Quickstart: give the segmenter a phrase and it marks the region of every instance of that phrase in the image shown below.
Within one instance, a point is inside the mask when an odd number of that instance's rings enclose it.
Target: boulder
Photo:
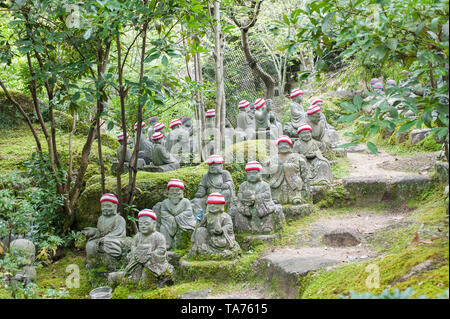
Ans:
[[[327,232],[323,237],[323,241],[325,245],[335,247],[342,247],[355,246],[361,243],[361,239],[359,234],[356,230],[348,228],[340,228]]]
[[[438,161],[435,163],[435,167],[436,177],[439,181],[440,183],[447,184],[449,183],[449,164],[448,162]]]
[[[414,145],[418,143],[430,135],[430,133],[431,129],[427,128],[425,129],[416,129],[411,131],[410,136],[410,145]]]
[[[286,204],[288,205],[283,205],[282,209],[285,216],[286,221],[297,220],[303,217],[310,215],[314,210],[313,206],[310,204],[306,204],[296,205]]]

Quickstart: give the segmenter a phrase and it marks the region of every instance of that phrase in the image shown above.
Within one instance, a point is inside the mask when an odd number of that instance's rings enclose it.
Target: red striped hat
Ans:
[[[154,131],[157,132],[163,129],[164,127],[165,129],[165,125],[162,123],[157,123],[154,127]]]
[[[246,100],[241,100],[243,101],[240,101],[238,105],[238,109],[243,109],[249,106],[250,104],[251,103]]]
[[[284,135],[283,135],[279,137],[276,143],[278,145],[280,144],[278,143],[285,142],[286,142],[292,146],[293,144],[291,140],[288,136]]]
[[[321,111],[321,107],[318,105],[312,105],[308,107],[307,111],[307,115],[311,115],[320,111]]]
[[[138,214],[137,218],[140,219],[142,217],[146,216],[151,218],[155,220],[156,222],[157,218],[156,214],[153,210],[149,209],[142,209]]]
[[[290,94],[290,98],[293,98],[299,95],[303,95],[305,93],[301,90],[299,89],[296,89],[292,90]]]
[[[158,120],[158,118],[154,116],[150,118],[148,122],[149,125],[153,122]]]
[[[265,106],[266,101],[262,98],[257,99],[254,103],[254,105],[255,109],[257,109],[263,106],[264,104]]]
[[[180,125],[182,125],[182,123],[179,119],[175,119],[171,121],[169,125],[169,129],[170,127],[171,129],[175,126]]]
[[[177,179],[172,179],[168,182],[167,189],[168,191],[170,188],[171,187],[177,187],[183,189],[184,189],[184,184],[181,180]]]
[[[205,114],[206,119],[207,118],[211,117],[215,117],[216,113],[215,109],[209,109],[211,110],[207,110]]]
[[[411,73],[410,72],[406,70],[402,70],[401,73],[406,75],[407,74]]]
[[[188,117],[184,115],[184,117],[183,115],[180,119],[180,121],[183,123],[190,119],[190,117]]]
[[[378,78],[372,78],[369,83],[372,84],[379,82],[380,82]]]
[[[310,105],[314,105],[318,103],[323,103],[323,100],[320,98],[316,98],[312,100],[310,104]]]
[[[262,166],[259,162],[255,161],[251,162],[248,162],[245,167],[245,170],[246,172],[254,170],[261,171],[262,171]]]
[[[386,85],[396,86],[397,84],[395,80],[388,79],[387,81],[386,79]]]
[[[145,127],[146,125],[146,124],[143,120],[141,123],[141,127]],[[136,125],[139,123],[135,123],[134,128],[134,130],[137,130],[138,126]]]
[[[382,89],[384,88],[383,84],[380,82],[379,82],[372,84],[372,86],[373,88]]]
[[[208,196],[207,200],[207,204],[226,204],[226,203],[225,199],[223,195],[219,193],[212,193]]]
[[[224,160],[222,156],[220,155],[212,155],[208,157],[207,162],[206,160],[207,165],[216,164],[220,164],[224,163]]]
[[[303,131],[308,130],[312,132],[312,129],[310,125],[306,123],[304,124],[303,124],[298,127],[297,134],[298,134]]]
[[[158,140],[163,138],[165,136],[162,133],[158,132],[157,132],[153,134],[151,138],[154,141]]]
[[[107,194],[102,195],[100,199],[100,203],[107,201],[117,204],[118,204],[118,200],[116,196],[115,195],[110,193],[105,193]]]
[[[117,135],[117,139],[118,141],[122,141],[124,140],[124,136],[123,132]],[[127,139],[130,137],[128,133],[127,134]]]

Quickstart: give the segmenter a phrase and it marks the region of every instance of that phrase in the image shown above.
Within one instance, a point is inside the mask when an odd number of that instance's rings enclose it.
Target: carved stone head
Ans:
[[[305,142],[307,142],[311,140],[312,139],[312,135],[311,131],[307,130],[304,130],[299,133],[299,135],[300,139]]]
[[[261,173],[261,172],[257,170],[247,171],[247,181],[250,183],[255,183],[260,182],[262,178]]]
[[[300,94],[292,98],[292,101],[299,104],[302,104],[303,100],[303,94]]]
[[[284,154],[290,153],[292,150],[292,145],[287,142],[280,142],[278,145],[278,149],[279,153]]]
[[[174,205],[177,205],[184,197],[184,193],[183,189],[176,187],[170,187],[168,191],[168,198],[170,202]]]
[[[223,164],[221,163],[213,163],[215,164],[211,164],[210,163],[208,172],[211,174],[221,174],[223,169]]]
[[[105,216],[112,216],[116,214],[117,212],[117,207],[118,205],[110,201],[103,201],[101,204],[102,215]]]
[[[315,124],[318,124],[321,119],[322,113],[322,111],[318,111],[312,114],[309,114],[307,115],[311,122]]]
[[[151,217],[147,216],[143,216],[139,218],[138,222],[139,226],[139,230],[142,234],[147,236],[151,234],[155,231],[156,231],[156,227],[157,223],[156,220]]]

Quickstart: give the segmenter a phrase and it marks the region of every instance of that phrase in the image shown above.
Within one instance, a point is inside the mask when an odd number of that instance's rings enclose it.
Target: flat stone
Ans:
[[[347,157],[347,153],[348,149],[341,148],[337,148],[337,147],[332,149],[333,152],[336,157],[343,157],[341,158]]]
[[[212,290],[210,289],[202,289],[204,290],[197,291],[193,291],[187,292],[183,294],[178,296],[180,300],[181,299],[203,299],[207,297]]]
[[[346,148],[346,152],[349,153],[360,153],[367,152],[368,150],[367,146],[364,144],[359,144],[361,145],[357,145]]]
[[[361,239],[360,236],[356,230],[348,228],[339,228],[331,231],[323,235],[323,241],[327,246],[338,247],[342,247],[355,246],[361,243]]]
[[[271,234],[269,235],[256,235],[246,236],[242,238],[241,248],[248,250],[252,246],[256,244],[256,245],[262,243],[270,243],[274,241],[275,239],[280,237],[280,234]]]
[[[411,131],[410,136],[410,144],[413,145],[417,144],[428,136],[430,135],[431,128],[427,128],[425,129],[416,129]]]
[[[285,216],[286,221],[297,220],[303,217],[310,215],[314,210],[313,206],[310,204],[303,204],[299,205],[284,205],[283,208],[283,212]]]
[[[308,272],[339,263],[339,261],[320,257],[290,257],[276,253],[272,253],[263,257],[260,264],[261,270],[268,282],[271,282],[277,286],[278,290],[285,298],[292,299],[297,297],[298,293],[298,281],[299,277],[306,275]]]

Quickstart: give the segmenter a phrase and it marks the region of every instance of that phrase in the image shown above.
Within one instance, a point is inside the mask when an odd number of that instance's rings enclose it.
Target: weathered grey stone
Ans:
[[[212,290],[210,289],[202,289],[204,290],[197,291],[193,291],[187,292],[181,295],[179,295],[179,299],[203,299],[207,297]]]
[[[347,150],[343,148],[340,148],[336,147],[332,149],[333,154],[337,157],[341,158],[342,156],[342,158],[347,157]]]
[[[448,162],[438,161],[435,164],[435,168],[436,176],[439,181],[444,184],[449,183],[449,164]]]
[[[429,128],[425,128],[427,129],[416,129],[411,131],[410,136],[410,144],[413,145],[417,144],[428,136],[429,136],[431,132],[430,133],[431,129]]]
[[[364,144],[361,144],[357,145],[349,147],[346,149],[347,153],[360,153],[367,152],[368,150],[367,146]]]
[[[283,211],[285,215],[286,221],[297,220],[301,218],[309,215],[313,213],[314,209],[313,205],[306,203],[307,204],[293,205],[283,205]]]
[[[317,247],[321,246],[324,244],[322,242],[324,234],[328,232],[329,231],[325,226],[318,224],[313,224],[308,228],[310,229],[302,229],[296,233],[299,236],[296,244],[300,246]]]
[[[32,282],[36,282],[37,277],[37,273],[32,263],[34,262],[35,258],[36,249],[34,244],[30,240],[24,239],[14,239],[10,244],[10,251],[13,256],[20,256],[25,258],[21,260],[20,258],[18,266],[20,270],[16,273],[13,279],[15,281],[22,282],[25,284]]]
[[[336,260],[318,257],[288,257],[277,253],[273,253],[263,257],[260,264],[261,272],[267,280],[279,286],[279,291],[284,297],[289,299],[296,298],[298,294],[298,281],[299,277],[306,275],[308,272],[339,263],[340,262]]]
[[[334,247],[340,247],[355,246],[362,242],[360,236],[356,230],[348,228],[338,228],[340,229],[335,229],[323,235],[323,240],[324,244]]]

